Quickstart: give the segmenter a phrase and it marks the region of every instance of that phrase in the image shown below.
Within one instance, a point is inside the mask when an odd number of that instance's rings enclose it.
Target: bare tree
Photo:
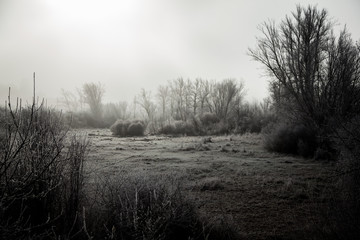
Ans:
[[[157,97],[158,96],[161,107],[163,121],[164,120],[166,119],[166,108],[168,104],[167,103],[169,99],[169,87],[167,86],[159,86],[158,91]]]
[[[102,115],[102,100],[105,90],[103,86],[99,83],[85,83],[82,88],[81,95],[86,103],[89,105],[91,113],[92,113],[95,118],[100,118]]]
[[[298,6],[297,11],[288,16],[278,26],[273,22],[264,23],[260,29],[264,36],[258,39],[257,47],[249,50],[249,55],[264,65],[269,75],[272,79],[270,83],[270,90],[277,109],[285,109],[284,113],[288,113],[291,118],[301,119],[303,123],[309,124],[316,128],[323,128],[334,115],[345,117],[360,113],[360,93],[359,89],[360,81],[360,52],[358,47],[354,45],[345,28],[337,39],[332,32],[333,23],[329,20],[327,10],[318,11],[316,7],[304,7]]]
[[[201,91],[201,79],[197,78],[194,83],[192,88],[190,90],[192,102],[192,113],[194,116],[197,115],[199,106],[199,103]]]
[[[241,81],[238,86],[237,82],[233,79],[226,79],[219,83],[215,84],[214,89],[212,95],[212,100],[214,108],[214,110],[219,119],[227,120],[229,112],[232,112],[236,106],[236,101],[234,100],[237,100],[237,104],[240,104],[242,96],[244,95],[244,85]]]
[[[200,103],[200,114],[202,114],[205,112],[212,112],[212,109],[209,98],[213,89],[213,86],[214,84],[207,80],[201,80],[200,78],[200,93],[199,97]]]
[[[186,88],[186,84],[182,77],[177,79],[171,82],[171,97],[173,98],[175,114],[175,119],[179,118],[180,119],[184,121],[186,121],[186,103],[185,98]]]
[[[145,111],[149,120],[153,120],[154,114],[156,109],[156,105],[153,102],[151,98],[151,92],[147,91],[144,90],[146,89],[141,89],[141,92],[138,98],[137,99],[137,104],[139,104]]]
[[[61,89],[61,91],[62,97],[60,101],[64,107],[68,110],[66,111],[73,112],[77,112],[79,109],[80,106],[79,99],[76,97],[77,96],[70,91],[66,91],[68,90]]]

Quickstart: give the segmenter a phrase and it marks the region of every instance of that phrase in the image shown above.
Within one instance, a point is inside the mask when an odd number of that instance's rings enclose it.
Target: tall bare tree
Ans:
[[[179,78],[177,79],[172,81],[170,87],[171,85],[171,98],[172,96],[174,102],[175,118],[177,118],[181,120],[186,121],[187,116],[186,115],[186,102],[185,98],[186,92],[186,82],[182,79],[184,78]]]
[[[213,90],[213,88],[214,84],[211,82],[207,80],[200,80],[200,93],[199,97],[200,103],[200,114],[202,114],[205,112],[212,112],[212,108],[210,102],[210,97]]]
[[[85,83],[82,88],[81,94],[85,102],[89,105],[92,114],[96,119],[101,118],[102,114],[102,101],[105,90],[101,83]]]
[[[284,19],[279,26],[272,22],[265,22],[260,29],[264,37],[257,39],[257,47],[249,50],[249,55],[264,65],[271,79],[270,86],[272,97],[278,109],[284,109],[283,113],[288,113],[292,119],[301,119],[303,123],[309,124],[316,128],[321,128],[328,124],[329,120],[334,116],[346,117],[360,113],[360,54],[359,47],[353,43],[345,28],[337,39],[333,33],[333,23],[329,18],[326,10],[319,10],[313,6],[304,7],[298,6],[296,11]]]
[[[141,89],[141,92],[138,98],[137,99],[137,104],[139,104],[143,109],[146,113],[148,120],[153,120],[154,114],[156,109],[156,105],[153,103],[150,91],[145,91],[145,89]]]
[[[166,119],[166,108],[168,104],[169,96],[169,87],[167,86],[159,86],[158,91],[157,97],[158,96],[161,107],[163,121],[164,120]]]
[[[238,84],[235,79],[226,79],[221,82],[215,84],[212,95],[212,100],[214,108],[215,114],[220,118],[218,119],[227,120],[229,112],[232,112],[236,106],[236,104],[240,104],[241,99],[244,94],[244,84],[241,82]]]

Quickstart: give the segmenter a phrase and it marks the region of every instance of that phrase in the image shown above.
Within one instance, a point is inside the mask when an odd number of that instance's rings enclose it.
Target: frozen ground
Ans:
[[[331,163],[317,161],[279,154],[269,153],[261,146],[261,135],[194,137],[179,137],[149,136],[133,138],[120,138],[112,136],[110,130],[78,130],[87,135],[91,142],[89,156],[85,166],[89,177],[88,181],[92,181],[93,176],[109,176],[121,174],[125,171],[145,176],[162,175],[177,176],[186,195],[197,203],[200,212],[212,220],[223,219],[234,224],[239,232],[250,239],[285,239],[310,233],[318,223],[318,208],[324,201],[322,192],[326,186],[333,167]]]

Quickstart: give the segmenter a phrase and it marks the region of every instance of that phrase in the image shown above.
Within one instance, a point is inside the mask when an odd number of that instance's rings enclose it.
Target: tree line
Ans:
[[[87,83],[83,85],[81,90],[78,90],[78,96],[68,91],[63,90],[63,97],[62,102],[67,110],[74,112],[79,112],[81,105],[83,110],[88,111],[88,125],[96,127],[108,127],[117,120],[139,119],[145,122],[150,132],[155,133],[160,129],[166,125],[172,124],[177,121],[186,122],[191,122],[204,116],[211,116],[215,122],[220,122],[228,128],[234,129],[247,119],[253,113],[268,115],[270,114],[270,101],[267,99],[260,103],[250,104],[244,101],[245,91],[245,86],[243,82],[235,79],[225,79],[221,81],[208,80],[199,78],[193,80],[181,78],[168,81],[166,85],[160,85],[155,93],[143,89],[134,97],[133,102],[103,103],[103,97],[106,89],[99,83]]]

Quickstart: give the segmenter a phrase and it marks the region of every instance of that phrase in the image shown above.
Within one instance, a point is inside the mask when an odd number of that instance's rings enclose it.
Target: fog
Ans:
[[[267,80],[259,63],[254,62],[247,54],[247,49],[255,45],[256,36],[262,35],[257,27],[266,20],[273,19],[278,22],[295,10],[297,2],[302,5],[315,4],[320,8],[326,8],[329,12],[329,16],[339,23],[339,28],[346,24],[347,28],[354,39],[360,39],[360,0],[331,1],[327,0],[292,1],[288,0],[261,1],[245,0],[178,0],[174,1],[164,0],[63,0],[59,1],[41,0],[0,0],[0,100],[5,103],[8,93],[8,87],[12,87],[12,96],[30,99],[32,92],[32,73],[36,71],[36,82],[37,96],[46,98],[50,104],[56,105],[63,89],[74,92],[86,82],[101,82],[105,88],[104,102],[131,101],[134,95],[139,94],[141,87],[155,92],[158,86],[179,77],[194,79],[198,77],[205,79],[221,80],[225,78],[234,78],[244,81],[248,100],[261,99],[267,96]]]

